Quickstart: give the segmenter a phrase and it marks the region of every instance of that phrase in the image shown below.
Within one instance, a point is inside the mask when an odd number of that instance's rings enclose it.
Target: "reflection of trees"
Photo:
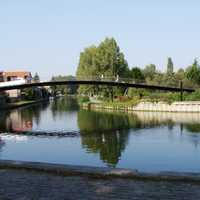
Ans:
[[[5,142],[1,139],[1,135],[0,137],[0,153],[2,148],[5,144]]]
[[[184,126],[186,130],[190,131],[188,132],[196,133],[200,133],[200,124],[185,124]]]
[[[81,110],[78,114],[78,124],[81,131],[82,137],[82,143],[83,147],[87,149],[89,152],[98,153],[100,154],[100,158],[110,166],[115,167],[121,157],[121,153],[124,151],[127,144],[130,125],[130,121],[129,120],[128,115],[124,115],[113,113],[105,113]],[[136,120],[133,121],[136,122]]]
[[[78,114],[78,120],[79,128],[81,129],[82,133],[83,131],[88,132],[97,131],[95,130],[104,131],[113,130],[126,129],[130,128],[130,121],[128,115],[126,115],[118,113],[107,113],[91,111],[84,110],[80,110]],[[134,124],[135,122],[137,120],[134,120]]]
[[[129,129],[135,129],[148,128],[163,125],[168,125],[168,127],[173,127],[173,122],[169,120],[162,123],[159,120],[153,119],[146,121],[139,120],[136,114],[130,114],[93,111],[83,110],[78,111],[78,123],[81,133],[82,146],[87,149],[87,151],[95,153],[99,153],[102,160],[110,166],[114,167],[119,161],[122,153],[125,149],[128,141]]]
[[[41,102],[43,103],[36,104],[24,109],[22,109],[20,110],[22,118],[22,119],[27,120],[33,121],[32,120],[34,119],[36,122],[36,124],[39,124],[41,119],[41,112],[47,109],[47,108],[49,104],[49,102]]]
[[[101,160],[102,160],[106,163],[111,167],[115,167],[117,163],[118,163],[121,156],[121,153],[124,151],[127,144],[128,138],[128,130],[124,130],[120,131],[113,131],[110,133],[102,133],[104,132],[95,133],[91,136],[92,135],[82,135],[82,146],[88,150],[88,152],[97,153],[101,154],[100,155]]]
[[[3,132],[1,131],[6,129],[6,118],[8,114],[7,112],[3,111],[1,111],[0,118],[0,132]]]
[[[148,120],[143,120],[138,118],[137,114],[131,113],[133,114],[127,114],[116,112],[104,112],[96,111],[81,110],[78,114],[78,123],[81,130],[81,131],[85,131],[90,132],[88,131],[103,130],[112,130],[133,129],[149,128],[156,127],[164,125],[167,125],[169,129],[173,129],[174,123],[172,120],[160,121],[156,118],[152,118]],[[90,122],[92,121],[93,123]]]
[[[63,98],[55,99],[51,104],[51,109],[53,116],[61,115],[62,113],[73,111],[77,111],[78,107],[78,104],[76,98],[72,97],[65,97]]]
[[[182,126],[184,126],[184,128],[191,134],[187,134],[187,135],[189,139],[195,146],[196,147],[199,145],[200,141],[200,134],[197,133],[200,133],[200,124],[186,124]]]

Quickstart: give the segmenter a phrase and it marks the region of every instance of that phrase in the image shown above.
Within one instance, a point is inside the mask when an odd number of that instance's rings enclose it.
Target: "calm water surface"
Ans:
[[[173,171],[200,172],[200,114],[166,113],[137,112],[128,114],[116,112],[115,113],[98,111],[89,111],[79,109],[76,99],[70,98],[64,98],[51,102],[14,110],[0,114],[0,159],[5,159],[29,161],[35,161],[81,165],[119,167],[137,169],[141,171],[155,172],[158,171]]]

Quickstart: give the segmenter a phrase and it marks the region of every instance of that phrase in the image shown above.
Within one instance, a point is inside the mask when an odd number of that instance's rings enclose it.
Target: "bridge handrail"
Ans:
[[[76,81],[83,81],[83,83],[79,83],[84,85],[84,81],[88,83],[85,83],[86,84],[91,84],[89,82],[105,82],[105,84],[116,86],[118,85],[115,83],[119,83],[119,85],[123,86],[123,82],[125,84],[135,84],[135,87],[138,88],[145,88],[154,89],[154,87],[158,89],[159,90],[160,89],[174,91],[186,91],[190,92],[195,91],[194,89],[190,88],[185,88],[178,86],[172,86],[168,85],[156,84],[152,83],[152,84],[145,82],[145,80],[136,79],[124,77],[114,76],[104,76],[98,75],[100,76],[78,76],[74,78],[72,78],[68,80],[52,80],[48,81],[32,82],[31,84],[28,82],[24,84],[21,85],[21,89],[22,88],[27,86],[24,85],[30,85],[26,87],[30,87],[39,86],[51,85],[55,85],[52,83],[56,82],[59,86],[59,84],[65,84],[65,82],[69,84],[70,84],[70,80],[72,84],[75,84]],[[20,85],[16,85],[16,87],[12,85],[6,87],[2,86],[2,88],[0,85],[0,90],[2,91],[7,89],[10,90],[13,88],[20,88]],[[130,85],[127,87],[131,87]],[[93,83],[91,83],[92,86]]]
[[[109,81],[116,82],[120,82],[124,83],[122,82],[131,83],[145,83],[145,81],[143,80],[130,78],[124,77],[107,76],[102,77],[100,76],[99,76],[77,76],[79,77],[71,78],[70,77],[69,81],[103,81],[107,82],[107,81],[111,82]],[[53,80],[51,81],[55,81],[59,82],[59,80]]]

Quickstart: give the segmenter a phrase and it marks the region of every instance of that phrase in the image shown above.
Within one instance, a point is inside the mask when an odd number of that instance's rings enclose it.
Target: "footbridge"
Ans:
[[[175,92],[193,92],[196,90],[194,89],[188,88],[184,88],[182,82],[180,83],[180,87],[176,87],[160,85],[148,84],[144,82],[138,80],[125,78],[105,77],[106,78],[92,77],[80,77],[73,80],[59,81],[44,81],[32,83],[26,83],[22,84],[12,85],[1,86],[1,83],[0,86],[0,92],[8,90],[19,89],[29,88],[34,87],[51,86],[64,85],[94,85],[111,86],[115,87],[134,88],[140,88],[154,90],[168,91]]]

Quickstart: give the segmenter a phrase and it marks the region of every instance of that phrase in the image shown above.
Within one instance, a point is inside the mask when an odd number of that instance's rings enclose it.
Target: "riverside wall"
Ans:
[[[166,112],[200,112],[200,101],[187,101],[183,102],[175,102],[171,104],[170,104],[163,102],[141,102],[135,106],[127,108],[129,109],[127,110],[141,111]]]
[[[98,109],[116,110],[133,111],[142,111],[161,112],[196,112],[200,113],[200,101],[192,101],[176,102],[169,104],[165,102],[156,102],[144,101],[137,104],[138,105],[131,106],[123,105],[125,106],[120,105],[119,107],[115,105],[112,106],[112,105],[107,106],[100,103],[98,104],[95,103],[83,105],[83,107]]]

